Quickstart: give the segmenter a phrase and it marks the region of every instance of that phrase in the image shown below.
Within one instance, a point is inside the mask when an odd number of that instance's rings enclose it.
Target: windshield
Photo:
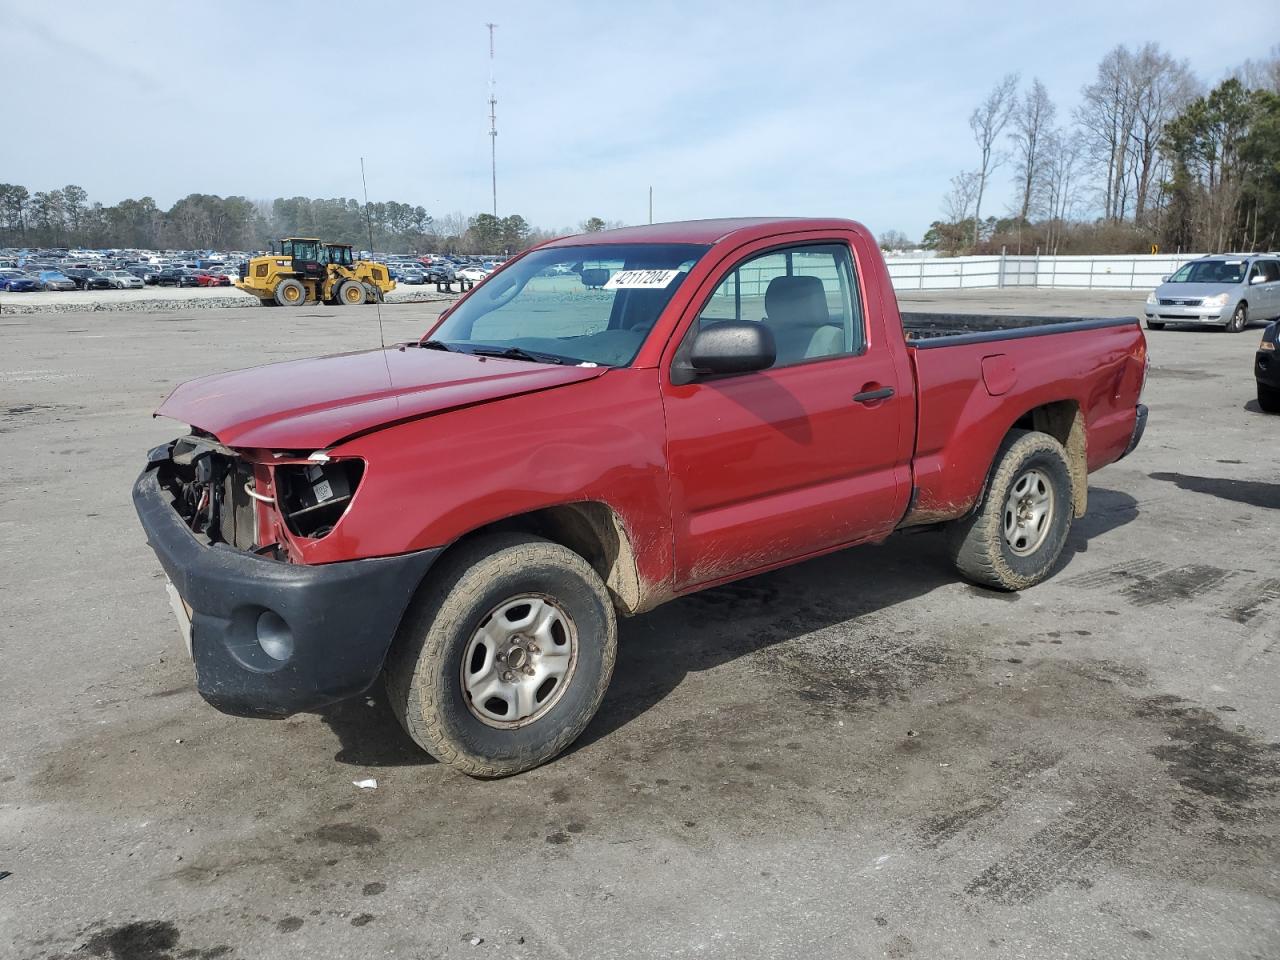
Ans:
[[[1191,263],[1184,266],[1172,275],[1167,282],[1176,283],[1210,283],[1237,284],[1243,281],[1245,266],[1244,261],[1222,261],[1206,260]]]
[[[478,348],[515,349],[569,361],[621,366],[631,362],[665,306],[707,247],[682,244],[604,244],[587,246],[559,247],[537,250],[487,279],[451,313],[430,337],[454,349],[475,352]]]

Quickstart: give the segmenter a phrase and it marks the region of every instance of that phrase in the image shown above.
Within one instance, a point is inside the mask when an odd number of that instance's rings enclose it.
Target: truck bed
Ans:
[[[987,342],[1134,324],[1138,322],[1136,317],[1107,318],[1012,315],[905,312],[900,315],[909,345],[923,349],[967,343]]]
[[[1050,421],[1024,417],[1034,409],[1057,422],[1059,436],[1078,423],[1080,448],[1090,472],[1123,456],[1136,424],[1135,402],[1145,374],[1145,344],[1137,318],[1105,318],[903,313],[902,320],[917,385],[917,435],[913,468],[914,502],[907,526],[962,515],[978,498],[1001,441],[1013,427],[1045,429]]]

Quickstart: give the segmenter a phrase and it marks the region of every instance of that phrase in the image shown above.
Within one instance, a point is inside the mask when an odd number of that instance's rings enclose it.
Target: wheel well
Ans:
[[[630,539],[619,517],[607,504],[592,500],[549,507],[506,518],[469,532],[459,542],[498,531],[529,533],[562,545],[584,558],[601,577],[617,609],[624,614],[634,614],[652,605],[640,582],[635,556]]]
[[[1058,440],[1065,449],[1072,482],[1073,511],[1076,517],[1082,517],[1087,509],[1087,433],[1084,419],[1077,402],[1073,400],[1063,400],[1042,405],[1026,413],[1014,424],[1015,428],[1034,430],[1048,434]]]

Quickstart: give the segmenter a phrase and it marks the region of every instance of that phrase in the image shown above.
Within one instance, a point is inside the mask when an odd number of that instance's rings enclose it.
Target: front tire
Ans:
[[[346,280],[339,287],[337,297],[339,303],[350,306],[361,305],[366,302],[366,292],[362,284],[355,281]]]
[[[1268,413],[1280,413],[1280,389],[1257,383],[1257,395],[1259,407],[1264,411]]]
[[[1065,545],[1073,517],[1072,483],[1065,449],[1055,438],[1037,431],[1012,430],[1002,444],[980,509],[970,516],[951,523],[946,534],[951,559],[961,574],[974,583],[1006,591],[1023,590],[1048,578]]]
[[[277,285],[274,294],[275,301],[282,306],[298,306],[306,302],[306,289],[301,282],[293,278],[286,278]]]
[[[1237,306],[1225,328],[1227,332],[1236,333],[1242,332],[1248,324],[1247,305],[1242,302]]]
[[[403,622],[387,663],[386,680],[390,703],[406,732],[429,754],[473,777],[502,777],[529,770],[554,758],[581,734],[598,709],[610,679],[616,655],[616,617],[608,593],[596,572],[577,554],[563,546],[527,535],[502,534],[482,538],[457,548],[425,582]]]
[[[1148,319],[1146,322],[1147,329],[1157,331],[1165,329],[1165,323],[1154,321]]]

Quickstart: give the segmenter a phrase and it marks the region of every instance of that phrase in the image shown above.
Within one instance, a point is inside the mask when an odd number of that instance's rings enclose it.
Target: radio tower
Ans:
[[[490,125],[489,135],[491,139],[491,173],[493,214],[496,218],[498,211],[496,189],[496,103],[494,69],[494,34],[497,24],[491,22],[486,24],[489,32],[489,47],[490,69],[489,87]]]

